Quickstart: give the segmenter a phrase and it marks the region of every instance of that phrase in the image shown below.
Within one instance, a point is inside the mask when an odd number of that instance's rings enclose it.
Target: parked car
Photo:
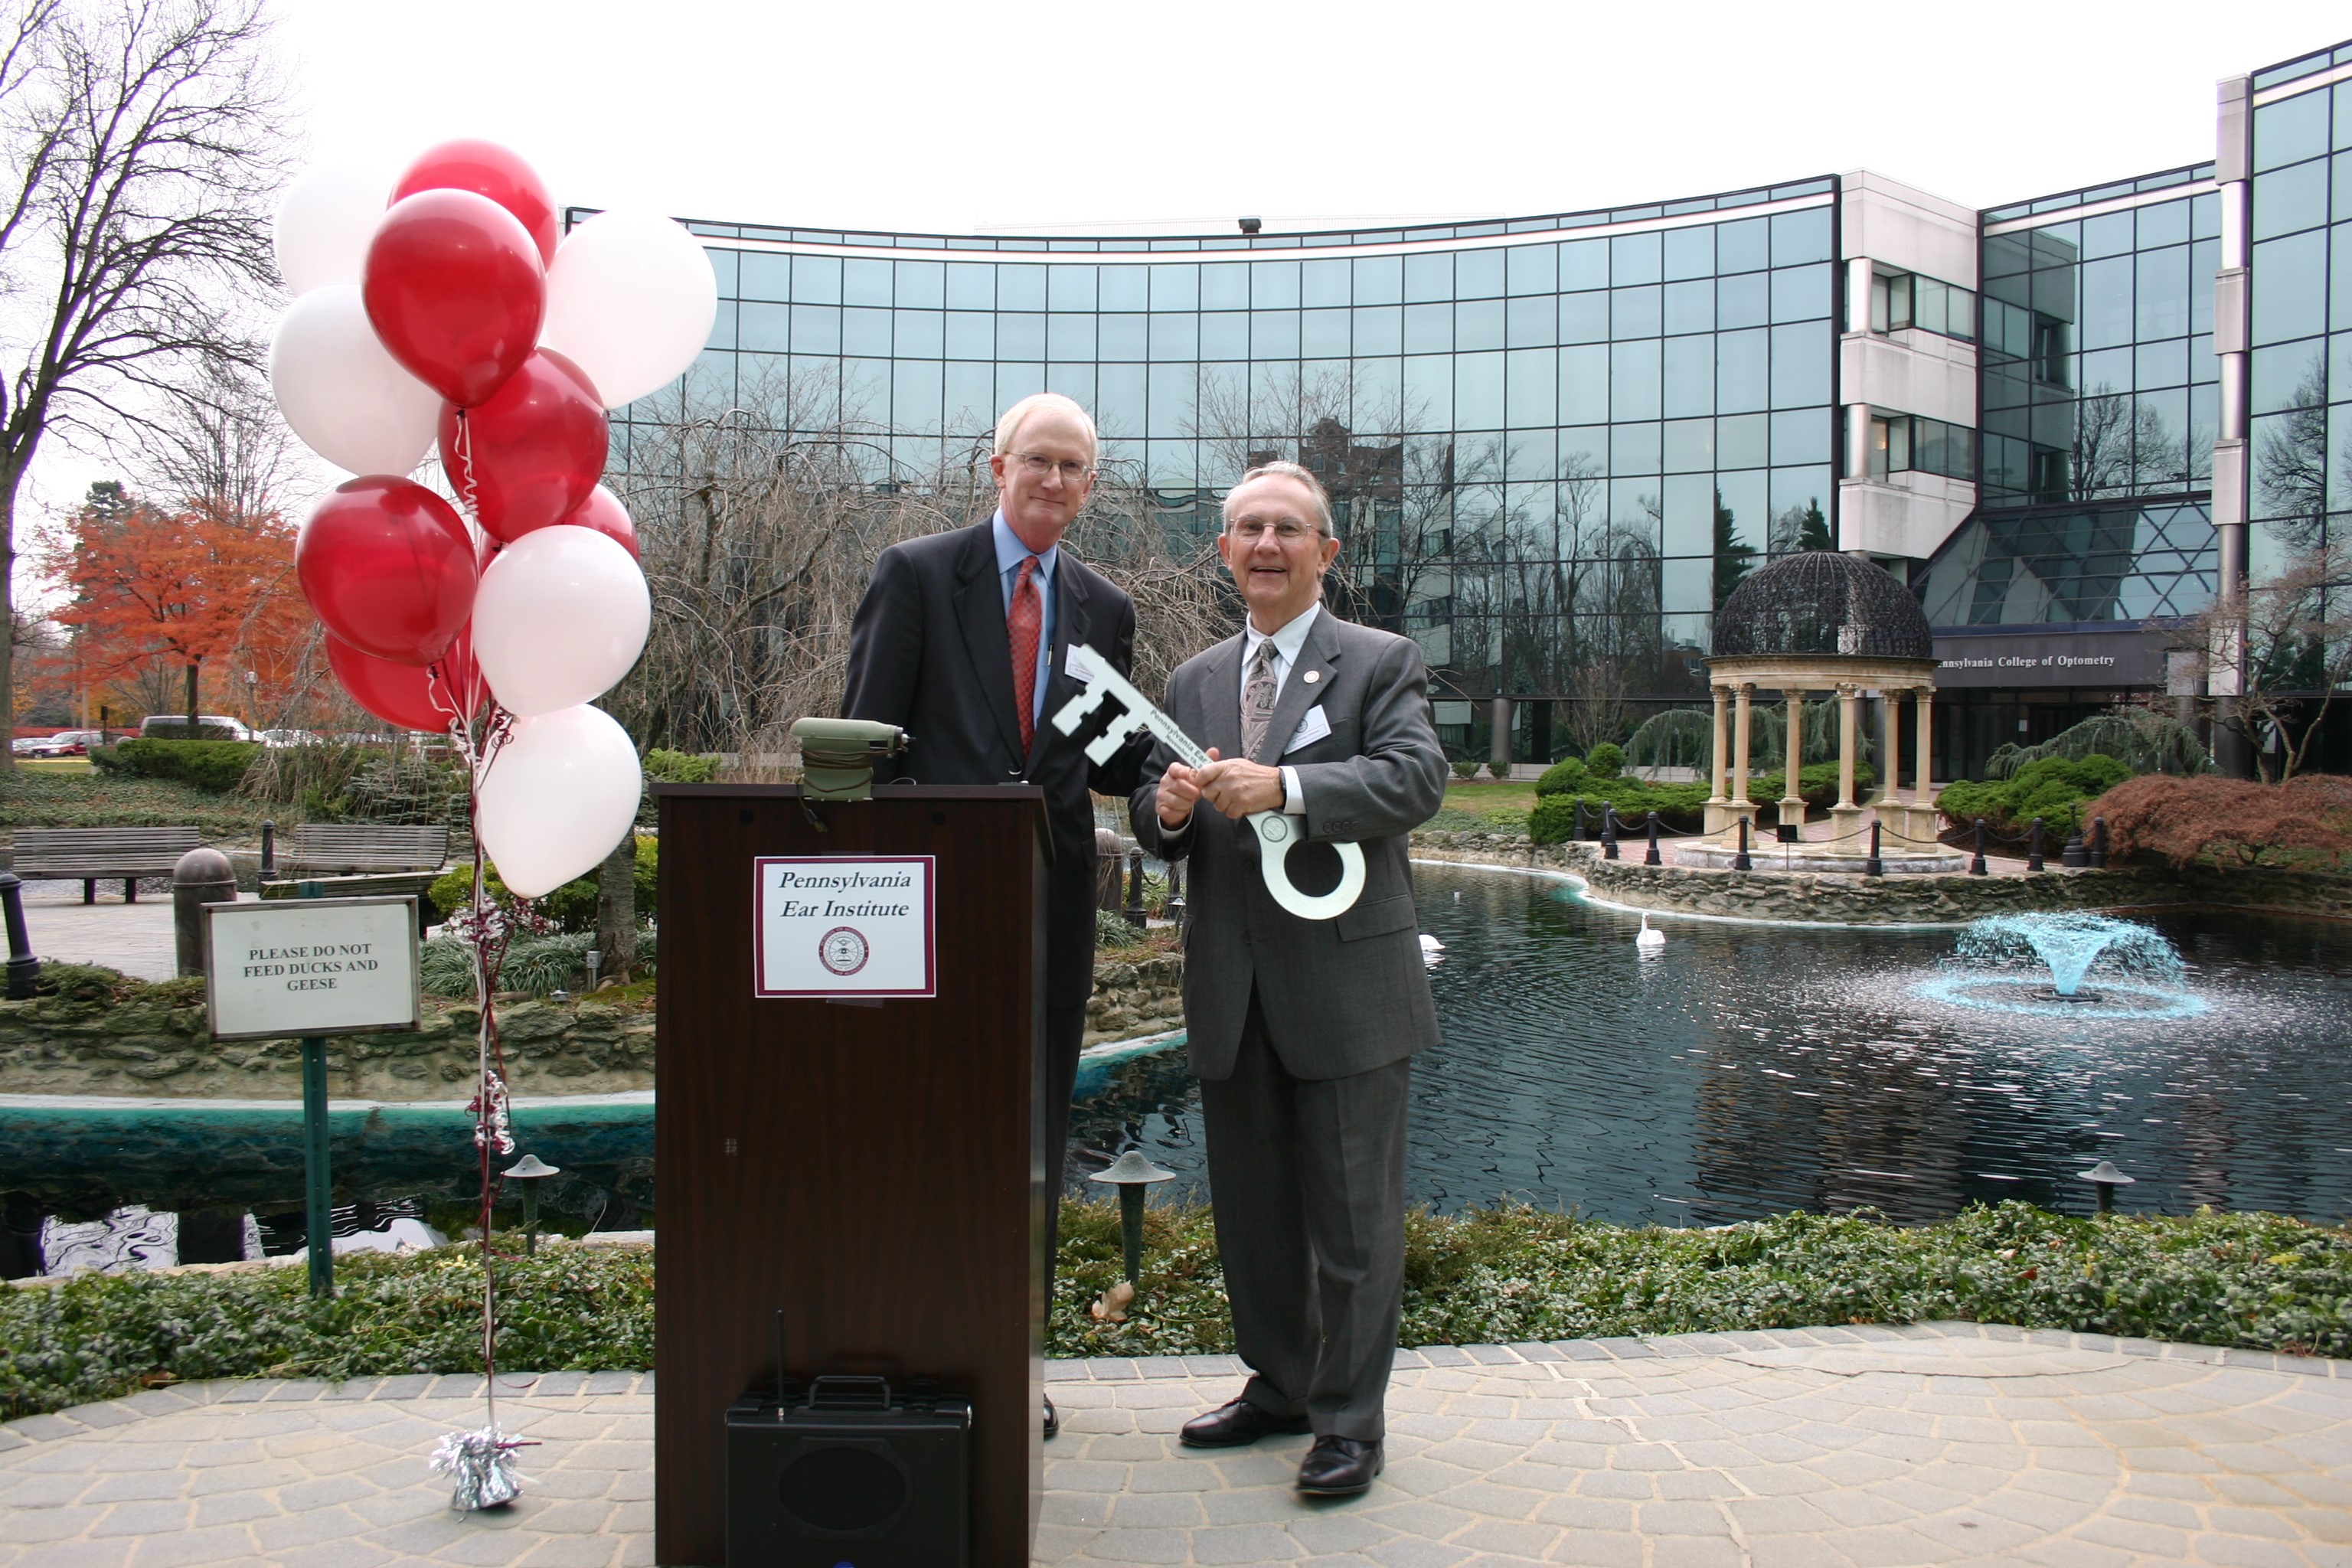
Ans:
[[[39,742],[31,754],[47,757],[67,757],[86,755],[91,745],[103,743],[100,732],[96,731],[68,731],[58,732]]]
[[[283,748],[327,744],[326,738],[317,732],[299,729],[278,728],[260,731],[256,737],[264,746],[271,748]]]
[[[242,721],[227,716],[199,714],[198,732],[201,739],[250,742],[257,738]],[[186,716],[180,714],[158,714],[142,717],[140,729],[141,736],[161,735],[166,738],[185,738]]]

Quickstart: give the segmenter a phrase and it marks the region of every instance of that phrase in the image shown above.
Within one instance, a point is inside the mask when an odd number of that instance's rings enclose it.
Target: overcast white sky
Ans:
[[[2341,0],[2138,5],[1954,0],[1909,5],[1582,3],[1197,0],[1191,4],[806,4],[800,0],[285,0],[280,38],[312,155],[399,164],[436,140],[478,134],[506,142],[539,166],[561,204],[653,205],[679,217],[947,232],[1086,225],[1222,229],[1244,212],[1292,227],[1339,218],[1521,215],[1664,199],[1864,166],[1969,205],[1990,205],[2210,157],[2216,79],[2337,41],[2352,28]],[[53,447],[37,486],[51,503],[75,497],[106,465]]]

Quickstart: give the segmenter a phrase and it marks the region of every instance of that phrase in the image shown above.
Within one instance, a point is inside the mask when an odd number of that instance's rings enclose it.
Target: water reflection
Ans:
[[[1969,1202],[2010,1197],[2087,1211],[2094,1193],[2073,1173],[2108,1157],[2136,1177],[2126,1206],[2267,1208],[2334,1222],[2352,1211],[2352,1138],[2344,1132],[2352,938],[2326,923],[2188,914],[2147,918],[2179,946],[2203,1016],[2163,1021],[1990,1014],[1943,1005],[1917,989],[1954,949],[1953,931],[1866,931],[1668,921],[1666,946],[1646,957],[1634,944],[1638,917],[1582,904],[1558,880],[1423,866],[1415,870],[1423,929],[1444,942],[1445,962],[1431,972],[1445,1042],[1417,1063],[1409,1182],[1412,1197],[1443,1209],[1511,1198],[1620,1222],[1717,1223],[1794,1208],[1842,1209],[1869,1203],[1909,1222],[1944,1217]],[[1074,1119],[1081,1142],[1108,1152],[1132,1137],[1178,1176],[1168,1195],[1206,1198],[1196,1093],[1178,1052],[1122,1062]]]

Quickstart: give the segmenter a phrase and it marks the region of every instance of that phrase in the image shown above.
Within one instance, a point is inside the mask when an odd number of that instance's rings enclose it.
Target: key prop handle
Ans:
[[[1289,879],[1286,859],[1292,849],[1307,841],[1297,820],[1278,811],[1255,812],[1248,818],[1260,842],[1260,868],[1269,893],[1283,909],[1305,920],[1330,920],[1352,907],[1361,893],[1367,878],[1361,847],[1354,842],[1331,841],[1340,858],[1341,875],[1338,885],[1324,895],[1306,895]]]

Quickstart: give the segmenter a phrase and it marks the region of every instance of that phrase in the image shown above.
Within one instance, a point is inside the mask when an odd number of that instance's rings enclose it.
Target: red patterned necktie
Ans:
[[[1021,563],[1008,618],[1013,680],[1021,739],[1024,755],[1034,741],[1036,665],[1042,627],[1042,602],[1034,575],[1037,563],[1036,556],[1025,556]]]

